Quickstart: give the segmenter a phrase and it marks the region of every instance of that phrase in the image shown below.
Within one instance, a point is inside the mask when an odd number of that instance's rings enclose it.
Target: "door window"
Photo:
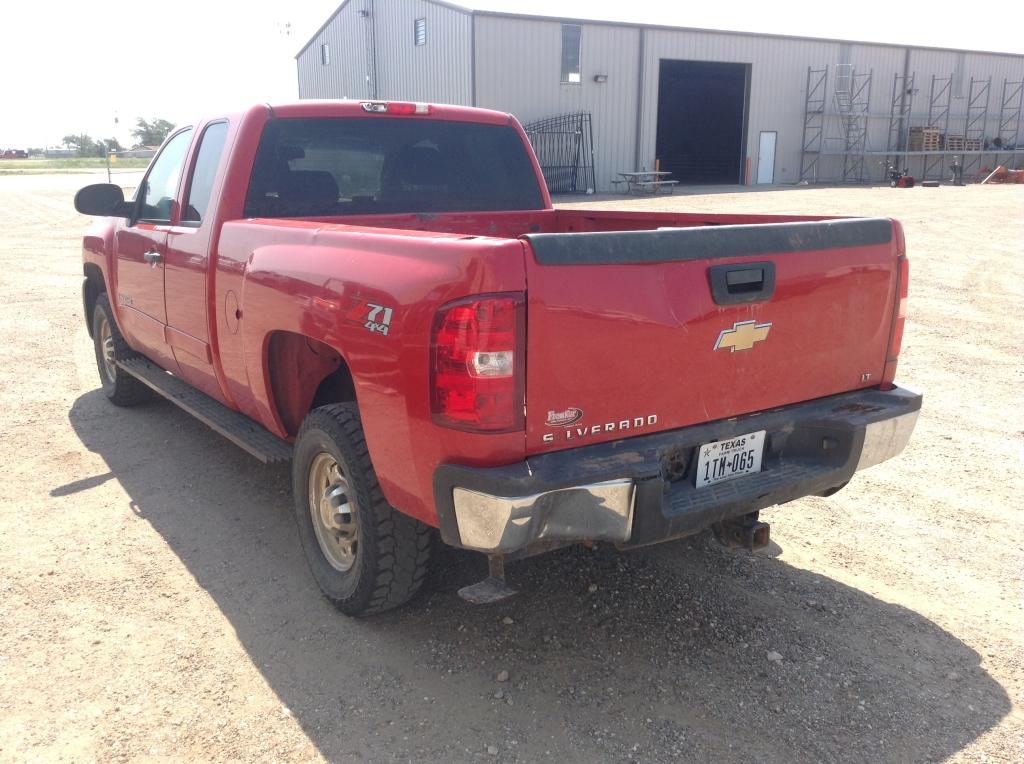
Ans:
[[[193,171],[187,199],[184,208],[183,222],[189,225],[199,225],[205,217],[211,196],[213,184],[219,165],[226,139],[228,126],[226,122],[218,122],[207,127],[202,136],[201,143]]]
[[[139,219],[156,222],[169,222],[185,156],[191,139],[191,129],[186,129],[173,137],[163,149],[152,165],[142,187],[143,192],[139,212]]]

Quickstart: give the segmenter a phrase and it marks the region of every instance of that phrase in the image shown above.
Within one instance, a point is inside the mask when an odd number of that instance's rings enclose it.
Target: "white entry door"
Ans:
[[[757,172],[757,184],[772,184],[774,181],[774,172],[777,132],[773,131],[767,132],[760,132]]]

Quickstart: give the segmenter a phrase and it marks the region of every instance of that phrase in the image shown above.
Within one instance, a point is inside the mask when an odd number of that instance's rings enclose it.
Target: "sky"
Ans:
[[[4,7],[0,66],[0,149],[59,145],[64,135],[86,132],[96,138],[116,137],[126,146],[132,143],[130,132],[137,117],[167,119],[176,123],[188,122],[201,115],[259,102],[297,99],[296,53],[336,8],[341,0],[229,3],[218,0],[182,0],[162,7],[118,0],[99,0],[75,4],[41,1]],[[933,46],[1024,53],[1024,6],[1014,0],[985,3],[953,20],[936,5],[906,0],[803,3],[760,0],[688,3],[647,0],[516,0],[473,0],[472,7],[526,13]],[[922,11],[933,8],[932,19]]]

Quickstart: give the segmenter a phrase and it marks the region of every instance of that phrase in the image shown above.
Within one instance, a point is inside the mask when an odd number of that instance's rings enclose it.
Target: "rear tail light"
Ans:
[[[475,296],[446,305],[438,313],[433,324],[431,368],[431,407],[434,421],[446,427],[481,432],[504,432],[522,430],[524,426],[525,350],[525,319],[524,296],[520,293]]]
[[[895,377],[904,332],[908,298],[909,262],[905,254],[897,258],[897,279],[896,302],[885,366],[881,385],[882,389],[892,389]]]

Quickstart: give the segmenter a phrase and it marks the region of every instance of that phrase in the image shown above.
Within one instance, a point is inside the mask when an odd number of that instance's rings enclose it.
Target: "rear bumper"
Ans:
[[[452,545],[492,553],[513,553],[587,539],[613,542],[629,548],[697,533],[717,522],[809,495],[832,493],[846,484],[855,473],[898,455],[910,439],[921,405],[922,395],[901,387],[890,391],[864,390],[736,418],[597,445],[539,455],[520,463],[488,469],[442,464],[434,473],[434,489],[442,539]],[[698,489],[694,486],[699,446],[757,430],[767,431],[761,472]]]

